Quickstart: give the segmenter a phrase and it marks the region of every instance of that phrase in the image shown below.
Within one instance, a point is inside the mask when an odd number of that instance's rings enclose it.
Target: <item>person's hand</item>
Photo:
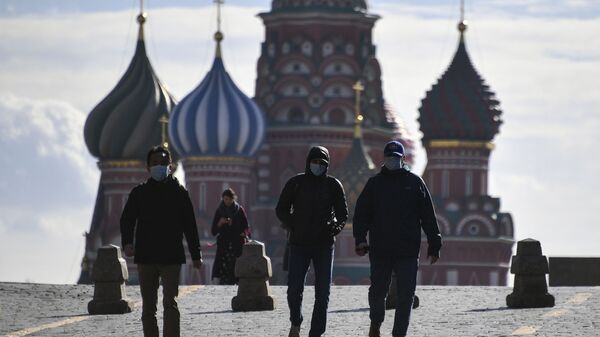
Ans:
[[[222,216],[219,220],[218,225],[219,227],[223,226],[223,225],[228,223],[227,218],[223,217]]]
[[[203,260],[201,259],[197,260],[193,260],[192,263],[193,261],[193,268],[198,269],[196,270],[200,270],[203,262]]]
[[[428,257],[429,259],[431,265],[432,263],[432,265],[436,263],[438,261],[439,257],[435,256],[430,256]]]
[[[126,257],[133,257],[135,253],[134,249],[133,244],[128,244],[124,246],[124,253]]]
[[[226,223],[229,225],[233,224],[232,223],[232,219],[230,218],[226,218]]]
[[[369,245],[365,242],[363,242],[356,245],[355,250],[356,254],[360,256],[364,256],[368,253]]]

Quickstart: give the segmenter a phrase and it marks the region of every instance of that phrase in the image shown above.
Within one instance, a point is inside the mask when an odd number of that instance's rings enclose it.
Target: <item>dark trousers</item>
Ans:
[[[397,287],[397,299],[392,334],[394,337],[405,336],[408,328],[416,285],[416,278],[418,267],[418,258],[414,257],[396,257],[385,255],[369,254],[370,261],[371,283],[368,296],[370,308],[370,318],[373,323],[380,323],[384,321],[385,313],[385,300],[390,286],[392,271],[396,273]]]
[[[311,261],[312,261],[315,275],[315,300],[313,310],[309,337],[321,336],[326,330],[327,313],[332,275],[334,245],[301,246],[295,245],[290,245],[287,298],[290,311],[290,320],[292,325],[296,326],[300,326],[303,320],[301,309],[305,279]]]
[[[162,281],[163,291],[163,306],[164,310],[163,337],[180,337],[180,315],[176,299],[178,295],[178,290],[181,264],[168,265],[162,264],[137,264],[142,300],[142,320],[144,337],[159,337],[159,333],[156,316],[158,295],[159,281]]]

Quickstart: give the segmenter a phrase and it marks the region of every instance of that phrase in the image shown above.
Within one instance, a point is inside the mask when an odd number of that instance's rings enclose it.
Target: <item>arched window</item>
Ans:
[[[322,53],[323,57],[326,57],[334,53],[334,47],[332,43],[330,42],[325,42],[322,47]]]
[[[304,123],[305,121],[305,115],[303,111],[299,108],[297,107],[293,107],[295,108],[290,109],[288,116],[290,116],[288,118],[289,122],[294,123]]]
[[[487,175],[485,171],[483,172],[482,172],[480,177],[481,181],[480,183],[481,191],[481,195],[486,195],[487,193]]]
[[[352,66],[346,62],[341,61],[337,61],[335,62],[330,64],[325,67],[323,73],[325,76],[340,75],[350,75],[348,76],[354,75],[355,72]]]
[[[329,112],[329,123],[335,125],[344,125],[346,121],[346,115],[344,111],[338,108],[334,109]]]
[[[466,172],[465,183],[465,192],[466,196],[471,196],[473,193],[473,173],[472,171],[468,171]]]
[[[302,51],[305,55],[310,56],[312,55],[313,47],[311,42],[307,41],[305,41],[302,45]]]
[[[448,270],[446,274],[446,285],[458,285],[459,283],[459,274],[458,270]]]
[[[448,197],[449,195],[450,189],[450,185],[449,172],[446,170],[445,169],[442,173],[442,197]]]
[[[205,211],[207,207],[206,204],[206,194],[207,192],[206,183],[200,183],[199,188],[199,204],[198,202],[199,210],[201,211]]]

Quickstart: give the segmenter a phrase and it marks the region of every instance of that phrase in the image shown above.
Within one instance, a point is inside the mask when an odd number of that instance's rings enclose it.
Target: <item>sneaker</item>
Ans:
[[[300,326],[294,326],[292,325],[290,329],[288,337],[297,337],[301,336],[299,334],[300,330]]]
[[[380,337],[380,329],[381,323],[377,323],[371,322],[369,332],[369,337]]]
[[[415,309],[419,307],[420,303],[419,297],[416,295],[415,294],[413,301],[412,309]]]

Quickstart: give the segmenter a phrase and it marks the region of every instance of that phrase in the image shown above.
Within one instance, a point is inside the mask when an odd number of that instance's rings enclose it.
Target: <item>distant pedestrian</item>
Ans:
[[[249,228],[246,214],[243,207],[237,203],[235,192],[229,188],[222,192],[222,200],[215,213],[212,225],[212,234],[217,236],[217,250],[212,272],[212,276],[214,283],[222,285],[235,285],[238,281],[234,274],[235,264],[237,258],[241,256],[243,244],[247,241],[249,234]]]
[[[442,242],[431,198],[423,180],[408,170],[404,163],[404,148],[400,142],[393,141],[386,144],[384,151],[384,164],[379,173],[368,180],[357,201],[353,221],[353,233],[356,245],[356,253],[362,257],[369,252],[371,281],[368,298],[370,307],[370,324],[369,337],[380,337],[380,327],[385,315],[385,300],[390,284],[392,271],[396,274],[397,288],[397,299],[392,336],[406,336],[415,290],[421,240],[421,229],[426,233],[428,244],[428,256],[432,265],[438,260]],[[370,236],[367,244],[367,232]]]
[[[309,336],[314,337],[320,336],[326,331],[327,311],[329,299],[334,251],[334,238],[343,228],[348,215],[344,191],[341,183],[333,177],[327,175],[330,159],[328,150],[322,146],[312,147],[307,157],[305,171],[289,179],[282,190],[276,209],[277,216],[289,232],[289,263],[287,299],[290,311],[291,326],[289,336],[294,337],[299,336],[300,327],[303,320],[301,309],[305,279],[309,266],[312,260],[315,276],[315,299]]]
[[[187,191],[171,174],[172,164],[170,151],[163,147],[152,147],[147,156],[147,168],[151,176],[148,180],[134,188],[131,192],[122,213],[120,224],[123,248],[126,256],[134,258],[134,262],[137,266],[142,300],[142,316],[143,332],[145,337],[159,337],[159,331],[156,318],[158,289],[161,282],[163,287],[164,326],[163,337],[180,337],[180,316],[177,301],[180,270],[186,259],[182,241],[185,236],[194,267],[200,269],[202,262],[199,238],[192,204]]]

